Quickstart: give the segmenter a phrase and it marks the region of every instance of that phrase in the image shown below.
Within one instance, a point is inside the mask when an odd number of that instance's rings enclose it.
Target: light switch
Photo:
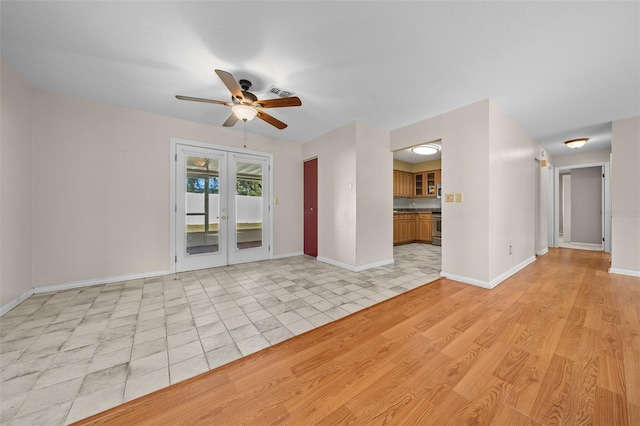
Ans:
[[[275,197],[274,200],[274,205],[278,205],[279,201],[278,197]]]
[[[459,203],[463,202],[463,194],[461,193],[456,193],[455,196],[455,202],[461,202]]]
[[[445,202],[454,202],[454,194],[450,193],[446,194],[445,195]]]

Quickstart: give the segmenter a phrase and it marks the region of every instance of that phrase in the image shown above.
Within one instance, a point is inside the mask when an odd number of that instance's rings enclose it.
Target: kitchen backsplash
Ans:
[[[399,208],[441,208],[441,199],[435,198],[393,198],[393,205],[394,209]]]

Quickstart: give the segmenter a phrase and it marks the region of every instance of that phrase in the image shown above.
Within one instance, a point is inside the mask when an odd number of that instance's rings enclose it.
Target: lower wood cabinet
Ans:
[[[430,243],[432,239],[431,236],[432,231],[431,224],[431,214],[427,213],[413,214],[409,213],[407,214],[394,214],[393,233],[393,241],[394,245],[412,242],[421,242]]]
[[[417,241],[431,243],[432,239],[432,229],[431,214],[417,214],[416,217],[417,228],[416,239]]]

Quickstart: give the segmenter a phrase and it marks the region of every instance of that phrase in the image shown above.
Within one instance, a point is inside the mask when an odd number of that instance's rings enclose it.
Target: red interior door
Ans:
[[[317,195],[317,159],[313,159],[308,161],[304,162],[304,253],[310,256],[317,257]]]

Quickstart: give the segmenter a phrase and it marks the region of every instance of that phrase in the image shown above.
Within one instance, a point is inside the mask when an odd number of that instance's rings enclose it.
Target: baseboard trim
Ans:
[[[0,317],[10,311],[28,298],[34,294],[34,290],[30,288],[30,290],[19,296],[15,298],[0,308]]]
[[[163,270],[161,271],[156,271],[137,274],[124,275],[79,281],[67,283],[49,285],[34,287],[33,292],[35,294],[79,288],[112,283],[134,280],[143,278],[147,278],[171,274],[171,270]]]
[[[640,277],[640,271],[614,268],[609,268],[608,271],[609,273],[623,275],[638,277]]]
[[[535,256],[531,256],[531,257],[525,260],[519,264],[495,278],[489,282],[490,288],[494,288],[499,284],[524,268],[536,260]]]
[[[541,249],[538,253],[537,252],[538,256],[542,256],[547,254],[548,252],[548,247],[547,247],[542,250]]]
[[[384,266],[391,264],[395,262],[393,258],[380,261],[364,265],[356,266],[350,265],[330,259],[318,256],[316,260],[354,272],[360,272],[369,269],[377,267]]]
[[[442,271],[441,276],[445,278],[464,283],[488,289],[492,289],[505,280],[536,260],[535,256],[532,256],[519,264],[490,281],[485,281],[449,273]]]
[[[287,253],[283,254],[275,255],[272,256],[272,259],[278,259],[292,257],[304,255],[304,253],[302,252],[294,252],[292,253]]]
[[[439,274],[444,278],[472,285],[483,288],[490,289],[489,282],[476,279],[464,276],[453,274],[443,271]]]

